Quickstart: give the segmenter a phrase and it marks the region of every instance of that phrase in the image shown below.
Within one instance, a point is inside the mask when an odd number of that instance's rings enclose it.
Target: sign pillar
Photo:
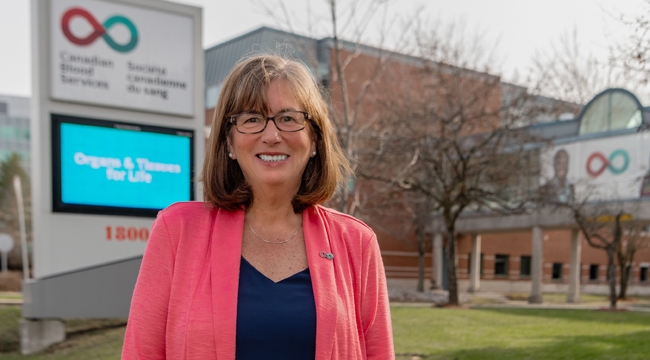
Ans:
[[[29,319],[126,317],[139,266],[156,213],[176,202],[202,200],[202,186],[194,181],[200,172],[204,151],[204,52],[202,46],[202,10],[198,7],[157,0],[31,0],[32,32],[31,168],[33,211],[33,279],[24,282],[25,292],[30,294],[23,306],[23,315]],[[74,306],[82,298],[85,306]]]

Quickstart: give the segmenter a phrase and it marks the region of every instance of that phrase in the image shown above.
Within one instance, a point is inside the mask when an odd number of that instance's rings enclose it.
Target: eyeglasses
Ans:
[[[285,112],[281,112],[271,117],[266,117],[261,114],[250,112],[231,115],[228,121],[230,124],[234,124],[238,132],[245,134],[254,134],[264,131],[269,121],[273,121],[278,130],[286,132],[296,132],[305,128],[306,121],[312,118],[304,111],[287,111]]]

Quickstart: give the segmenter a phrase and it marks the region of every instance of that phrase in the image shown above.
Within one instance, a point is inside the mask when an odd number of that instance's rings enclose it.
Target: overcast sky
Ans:
[[[615,18],[621,14],[632,15],[645,7],[643,0],[547,0],[540,2],[512,0],[392,0],[388,13],[391,19],[395,16],[405,19],[420,6],[424,6],[424,11],[430,18],[445,21],[462,19],[470,26],[485,32],[490,43],[498,42],[498,48],[502,64],[502,71],[507,76],[517,70],[521,73],[528,69],[536,53],[547,51],[553,42],[557,42],[561,35],[577,29],[579,38],[584,49],[600,56],[606,56],[608,45],[625,35],[625,27]],[[0,94],[8,95],[31,96],[30,18],[30,0],[0,0]],[[238,36],[262,26],[278,27],[278,22],[268,16],[251,0],[174,0],[203,8],[203,43],[206,48]],[[309,18],[305,4],[310,4],[312,17],[326,18],[325,0],[287,0],[287,7],[292,16],[303,20],[297,22],[297,32],[308,34],[307,23],[304,19]],[[315,20],[316,33],[325,35],[326,25]],[[276,0],[265,0],[274,4]],[[370,36],[375,28],[371,27]]]

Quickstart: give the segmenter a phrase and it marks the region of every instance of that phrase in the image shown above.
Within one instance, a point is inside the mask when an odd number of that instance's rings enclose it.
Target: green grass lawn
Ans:
[[[650,313],[634,312],[608,312],[589,310],[505,309],[444,309],[425,307],[392,306],[395,347],[399,360],[426,359],[614,359],[650,359]],[[68,339],[39,355],[23,357],[18,354],[18,337],[17,326],[20,315],[20,307],[15,306],[0,307],[0,359],[46,359],[93,360],[119,359],[124,333],[123,320],[101,321],[81,320],[67,321]]]
[[[19,345],[18,325],[21,315],[21,308],[17,306],[0,306],[0,359],[4,360],[17,359],[52,360],[98,360],[119,359],[125,331],[125,319],[97,320],[66,320],[67,340],[48,349],[43,353],[31,356],[21,356],[18,351]]]
[[[0,306],[0,354],[16,349],[19,343],[18,322],[21,316],[21,308],[17,306]]]
[[[392,312],[396,353],[403,355],[398,359],[412,359],[414,354],[426,359],[648,359],[650,355],[650,314],[635,312],[607,312],[588,310],[508,309],[452,309],[393,307]]]

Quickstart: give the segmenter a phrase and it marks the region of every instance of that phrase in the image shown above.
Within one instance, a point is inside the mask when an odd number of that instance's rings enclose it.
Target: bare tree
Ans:
[[[548,53],[539,52],[535,58],[531,78],[535,83],[534,88],[537,93],[554,96],[581,104],[584,104],[600,91],[613,87],[633,87],[638,90],[648,84],[650,67],[649,59],[646,52],[650,47],[650,19],[647,14],[642,13],[632,19],[621,15],[621,21],[628,26],[630,33],[625,41],[611,46],[609,58],[598,57],[586,51],[580,44],[577,31],[563,35]],[[590,198],[598,197],[595,188],[585,183],[585,195],[582,200],[572,199],[563,202],[555,201],[552,195],[542,193],[542,202],[558,208],[568,209],[590,246],[604,250],[607,254],[608,262],[607,269],[610,292],[610,305],[613,309],[616,305],[616,264],[620,267],[620,293],[618,298],[625,298],[630,274],[629,265],[639,247],[645,247],[645,239],[639,236],[638,224],[627,222],[628,215],[622,209],[623,203],[615,199],[601,204],[597,201],[589,202]],[[623,233],[629,234],[626,238]]]
[[[534,136],[522,127],[528,119],[534,118],[534,107],[526,90],[504,97],[501,78],[476,69],[489,70],[492,58],[490,53],[484,51],[480,38],[468,38],[460,36],[448,36],[448,32],[436,30],[416,33],[418,52],[422,60],[417,67],[411,67],[396,72],[393,97],[382,99],[386,126],[393,125],[380,141],[382,169],[363,176],[386,182],[426,199],[431,216],[441,219],[446,236],[447,271],[449,283],[449,304],[458,304],[458,289],[456,271],[456,222],[465,211],[490,212],[524,212],[538,176],[535,151],[530,152],[526,146],[536,142]],[[458,31],[453,26],[449,31]]]
[[[624,227],[623,232],[625,237],[618,244],[616,251],[618,265],[619,267],[620,288],[618,296],[618,299],[625,300],[627,297],[627,291],[631,276],[631,265],[637,252],[641,250],[650,248],[650,237],[648,233],[641,224],[632,224]]]
[[[428,230],[431,222],[433,213],[429,199],[425,197],[417,201],[413,201],[415,205],[414,217],[415,231],[417,239],[418,263],[418,274],[417,291],[422,292],[424,291],[425,260],[425,256],[427,249],[427,244],[431,242],[431,237]]]
[[[617,305],[616,282],[616,262],[617,250],[621,245],[625,225],[625,221],[628,221],[630,216],[621,208],[607,204],[589,203],[587,197],[584,201],[570,202],[559,204],[564,208],[569,209],[575,221],[588,244],[592,247],[606,251],[607,257],[607,278],[609,290],[610,308],[615,309]]]
[[[584,180],[578,184],[582,191],[577,196],[557,196],[557,188],[544,186],[539,188],[538,205],[549,206],[557,211],[568,211],[586,240],[591,247],[605,251],[607,256],[607,278],[610,302],[610,308],[616,308],[617,299],[625,299],[631,273],[631,265],[637,252],[650,247],[650,238],[647,233],[642,230],[645,224],[633,221],[633,214],[639,211],[638,207],[633,203],[623,201],[618,198],[611,199],[605,197],[599,192],[600,188]],[[616,287],[616,268],[617,264],[619,268],[619,279],[620,291],[617,296]]]
[[[608,88],[625,84],[623,72],[607,58],[600,58],[584,48],[579,40],[578,31],[574,28],[572,32],[563,34],[558,40],[552,44],[550,51],[538,51],[534,58],[529,81],[530,87],[536,92],[548,96],[580,104],[585,104],[597,93]]]
[[[370,198],[360,204],[359,216],[370,224],[375,230],[388,235],[411,248],[415,247],[418,257],[417,283],[416,290],[420,292],[424,292],[425,286],[426,254],[431,251],[432,241],[432,232],[430,226],[432,219],[432,213],[429,200],[412,192],[405,192],[402,188],[381,182],[371,182],[364,183],[364,189],[360,192],[364,198],[370,194]],[[365,176],[363,170],[360,176]]]
[[[328,0],[327,5],[329,12],[328,17],[317,17],[310,10],[306,27],[311,36],[315,36],[317,24],[329,23],[329,29],[324,32],[330,36],[324,40],[331,41],[330,54],[320,54],[329,58],[330,66],[325,73],[321,73],[317,53],[301,47],[302,41],[294,41],[300,51],[311,56],[308,60],[326,88],[332,105],[332,117],[345,153],[352,165],[353,173],[357,174],[359,165],[368,159],[362,159],[365,134],[376,119],[372,112],[367,110],[372,102],[373,90],[381,80],[392,52],[385,50],[386,41],[393,24],[388,17],[388,0],[356,0],[346,1]],[[346,185],[338,188],[333,204],[338,210],[351,214],[357,214],[360,207],[361,187],[352,177]],[[274,19],[281,19],[277,25],[297,37],[296,27],[302,26],[293,20],[301,18],[291,13],[282,0],[274,2],[258,2],[258,6]],[[377,45],[372,48],[361,44],[367,38],[369,26],[379,24],[376,41]],[[398,34],[405,34],[406,30],[400,30]],[[404,43],[397,38],[396,44]]]
[[[611,49],[610,63],[622,70],[626,80],[630,81],[641,87],[646,88],[650,81],[650,17],[647,10],[650,10],[650,1],[644,0],[646,11],[637,11],[634,16],[620,15],[619,20],[627,27],[628,31],[627,37],[622,41],[613,45]]]
[[[639,228],[640,224],[633,221],[633,214],[639,212],[637,204],[623,201],[616,197],[607,196],[607,189],[592,183],[586,179],[580,179],[576,185],[580,189],[580,193],[561,196],[559,192],[563,189],[553,186],[543,186],[539,188],[538,203],[542,206],[549,206],[556,211],[568,211],[568,215],[573,219],[589,246],[605,251],[607,258],[607,279],[609,291],[610,306],[611,310],[616,308],[618,296],[616,290],[616,267],[618,262],[620,269],[620,278],[621,294],[625,294],[629,277],[630,264],[637,250],[648,245]]]

